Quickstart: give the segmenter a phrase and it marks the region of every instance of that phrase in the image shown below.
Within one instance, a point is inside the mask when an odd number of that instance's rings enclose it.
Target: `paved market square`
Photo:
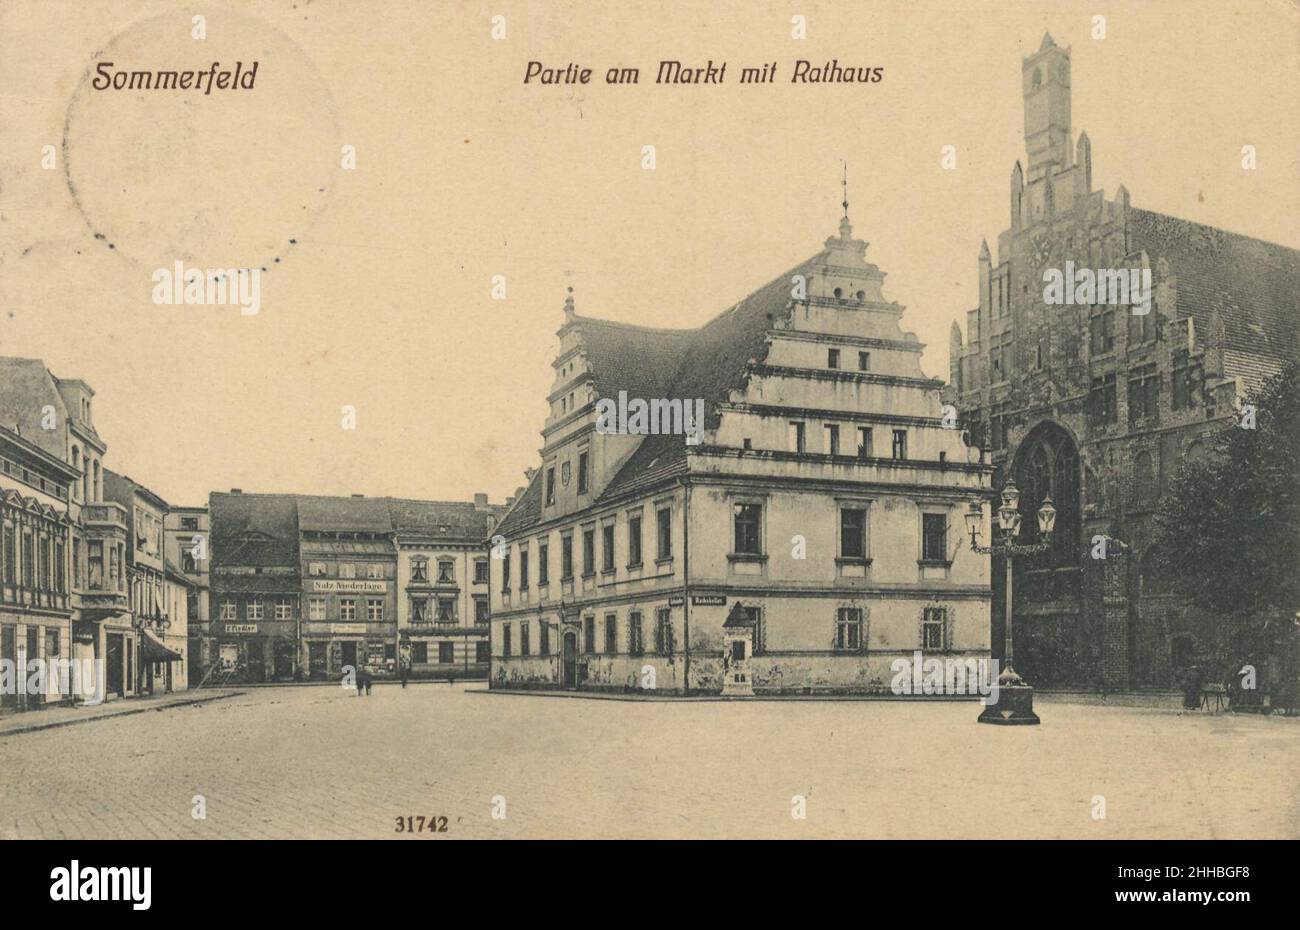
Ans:
[[[1003,728],[978,725],[976,703],[869,700],[631,701],[484,693],[484,683],[381,685],[367,698],[335,686],[251,688],[231,698],[0,736],[0,752],[9,776],[0,799],[0,838],[552,838],[556,837],[847,838],[1300,838],[1300,720],[1060,703],[1040,698],[1041,727]],[[398,833],[398,818],[446,818],[446,833]]]

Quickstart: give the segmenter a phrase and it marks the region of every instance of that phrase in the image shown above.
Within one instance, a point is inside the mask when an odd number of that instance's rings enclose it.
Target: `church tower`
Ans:
[[[1024,131],[1028,162],[1027,180],[1032,183],[1047,174],[1053,174],[1069,167],[1071,139],[1070,52],[1057,46],[1049,33],[1045,34],[1039,50],[1022,60],[1022,89],[1024,104]]]

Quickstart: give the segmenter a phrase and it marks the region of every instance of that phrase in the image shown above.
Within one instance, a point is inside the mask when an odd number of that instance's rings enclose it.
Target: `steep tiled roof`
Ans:
[[[805,272],[824,255],[819,254],[782,274],[696,330],[685,332],[679,356],[674,361],[673,375],[666,389],[653,393],[634,394],[628,387],[629,396],[703,399],[705,403],[705,427],[716,428],[720,417],[715,406],[743,381],[745,367],[751,359],[762,363],[767,353],[766,334],[777,319],[784,316],[791,299],[792,275]],[[601,495],[603,499],[631,490],[637,486],[657,481],[684,470],[686,449],[684,435],[651,435],[645,437]]]
[[[433,536],[480,541],[487,539],[501,511],[500,506],[484,510],[469,502],[426,501],[386,498],[394,530],[400,534]]]
[[[50,455],[62,461],[65,457],[65,433],[61,430],[46,430],[41,427],[42,411],[47,404],[54,407],[61,423],[66,417],[65,405],[52,377],[42,360],[0,356],[0,424],[15,431]]]
[[[1132,250],[1145,250],[1153,264],[1160,258],[1167,259],[1176,278],[1178,309],[1193,316],[1201,339],[1211,334],[1211,316],[1216,309],[1224,326],[1226,375],[1243,377],[1250,385],[1288,359],[1300,359],[1300,251],[1174,217],[1139,209],[1130,209],[1130,233]]]
[[[495,528],[495,532],[509,537],[515,532],[535,524],[540,520],[542,492],[540,469],[533,477],[524,492],[506,514],[503,520]]]
[[[319,496],[299,495],[294,497],[297,502],[299,529],[303,531],[338,531],[388,534],[392,532],[392,520],[386,500],[382,498]]]
[[[716,428],[720,416],[715,406],[743,382],[748,361],[763,362],[767,353],[766,333],[787,311],[791,298],[792,276],[807,272],[827,256],[824,250],[772,280],[696,330],[660,330],[578,316],[574,323],[580,330],[598,397],[617,397],[619,390],[626,391],[629,397],[704,400],[706,428]],[[686,471],[684,435],[651,435],[644,437],[602,493],[602,501]],[[537,523],[540,519],[542,490],[539,472],[495,531],[507,536]]]
[[[281,494],[230,494],[213,492],[209,499],[211,527],[211,564],[214,569],[226,566],[272,566],[281,567],[298,565],[298,514],[294,496]]]

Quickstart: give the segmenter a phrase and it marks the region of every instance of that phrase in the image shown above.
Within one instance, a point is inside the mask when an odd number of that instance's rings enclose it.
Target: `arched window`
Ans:
[[[1052,542],[1051,564],[1059,566],[1077,566],[1079,562],[1080,505],[1079,460],[1077,449],[1071,435],[1057,424],[1048,422],[1034,428],[1018,450],[1013,472],[1020,495],[1021,526],[1019,542],[1030,544],[1039,542],[1037,512],[1049,492],[1057,512]]]
[[[1033,75],[1032,82],[1032,88],[1036,90],[1042,85],[1042,72],[1040,68],[1036,68]]]

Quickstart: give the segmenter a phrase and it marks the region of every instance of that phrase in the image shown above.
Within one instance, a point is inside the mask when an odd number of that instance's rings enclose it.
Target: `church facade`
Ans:
[[[1010,226],[998,236],[996,258],[984,242],[979,255],[979,304],[951,329],[949,394],[974,442],[990,452],[999,488],[1011,476],[1021,491],[1022,524],[1033,542],[1033,512],[1049,491],[1059,513],[1051,554],[1017,561],[1013,583],[1017,670],[1036,686],[1120,688],[1172,687],[1184,668],[1205,660],[1214,621],[1175,597],[1156,566],[1152,519],[1157,503],[1184,460],[1204,455],[1211,432],[1235,426],[1245,392],[1300,355],[1300,252],[1136,207],[1122,185],[1112,199],[1094,187],[1091,146],[1086,133],[1071,135],[1071,53],[1046,36],[1037,52],[1021,62],[1027,162],[1014,164],[1009,191]],[[1119,271],[1151,289],[1117,301],[1103,278]],[[1060,273],[1097,286],[1074,293],[1066,304],[1047,286]],[[994,643],[1001,643],[1003,588],[999,571],[994,578]]]
[[[989,658],[989,565],[964,543],[963,515],[972,500],[989,496],[992,470],[941,415],[940,382],[921,372],[921,343],[900,326],[904,308],[881,293],[885,274],[866,259],[867,242],[853,238],[846,203],[840,230],[815,254],[694,331],[653,329],[578,315],[572,295],[566,303],[540,460],[491,540],[491,687],[727,694],[889,692],[896,660],[925,656],[976,662]]]

